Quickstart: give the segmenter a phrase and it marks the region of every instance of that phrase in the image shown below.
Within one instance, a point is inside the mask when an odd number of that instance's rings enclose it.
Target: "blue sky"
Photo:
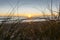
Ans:
[[[43,9],[46,10],[47,8],[50,8],[51,0],[0,0],[0,13],[7,13],[9,9],[10,9],[10,11],[13,9],[13,7],[15,7],[15,9],[14,10],[17,11],[17,5],[18,5],[18,10],[20,14],[20,12],[27,12],[27,10],[29,10],[28,12],[32,12],[31,10],[33,10],[33,11],[39,11],[37,9],[43,10]],[[53,3],[52,5],[53,5],[53,8],[54,10],[57,10],[58,7],[58,5],[60,3],[60,0],[52,0]],[[17,4],[17,2],[19,3]],[[28,9],[26,10],[26,9]],[[18,1],[19,1],[19,2]],[[15,6],[16,6],[16,7]],[[10,9],[11,8],[11,9]],[[24,11],[23,10],[24,10]],[[26,11],[25,10],[26,10]]]

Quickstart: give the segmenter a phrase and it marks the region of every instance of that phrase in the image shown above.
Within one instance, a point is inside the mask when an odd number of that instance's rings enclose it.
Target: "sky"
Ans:
[[[38,15],[36,14],[40,15],[44,14],[42,13],[43,11],[47,14],[51,13],[50,12],[49,10],[51,7],[51,0],[0,0],[0,17],[2,15],[6,15],[10,13],[13,14],[14,12],[16,16],[17,15],[21,14],[22,16],[25,15],[29,14],[27,15],[31,14],[34,15],[32,14]],[[52,0],[52,8],[54,11],[58,11],[58,7],[60,2],[60,0]]]

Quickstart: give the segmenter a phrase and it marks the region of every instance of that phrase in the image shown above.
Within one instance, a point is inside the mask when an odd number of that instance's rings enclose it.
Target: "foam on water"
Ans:
[[[43,21],[47,21],[44,19],[32,19],[30,20],[24,20],[21,22],[36,22]]]

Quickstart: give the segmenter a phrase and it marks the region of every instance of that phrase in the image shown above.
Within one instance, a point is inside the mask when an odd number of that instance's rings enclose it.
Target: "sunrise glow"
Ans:
[[[32,17],[30,13],[29,15],[27,15],[30,19]]]

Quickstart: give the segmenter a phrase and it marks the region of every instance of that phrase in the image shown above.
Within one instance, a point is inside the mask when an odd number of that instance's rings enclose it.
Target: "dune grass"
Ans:
[[[60,20],[59,22],[57,21],[46,21],[44,22],[34,22],[20,23],[14,23],[8,24],[4,23],[1,25],[0,26],[0,40],[60,40]]]

